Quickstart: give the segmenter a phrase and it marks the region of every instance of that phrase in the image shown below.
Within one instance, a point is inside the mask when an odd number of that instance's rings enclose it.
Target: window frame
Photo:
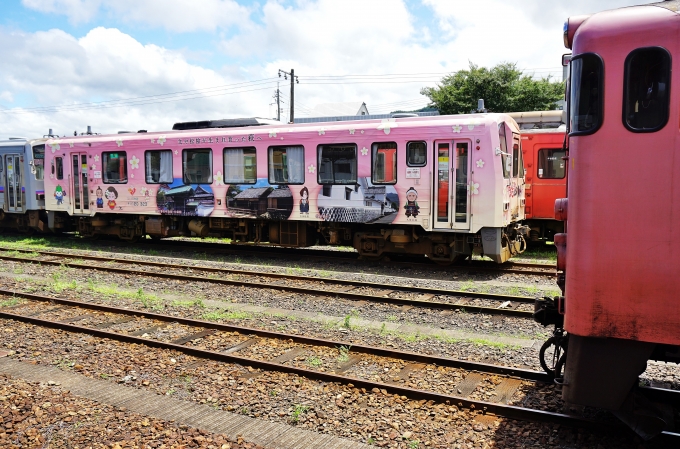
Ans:
[[[569,97],[567,102],[568,112],[567,110],[568,132],[568,136],[582,136],[594,134],[596,132],[601,128],[604,120],[604,103],[605,99],[604,78],[604,72],[605,68],[603,59],[599,54],[591,52],[578,55],[574,57],[570,60],[569,77]],[[574,81],[573,74],[573,62],[586,58],[587,57],[595,57],[599,63],[600,71],[598,80],[600,92],[599,91],[598,118],[597,125],[585,131],[574,131],[571,129],[572,121],[573,93],[574,95],[573,82]]]
[[[199,185],[206,185],[204,184],[212,185],[213,181],[213,171],[214,167],[213,152],[212,148],[208,147],[203,148],[186,148],[182,150],[182,161],[181,159],[182,167],[182,179],[183,185],[190,185],[194,184]],[[200,151],[203,150],[207,150],[209,155],[210,171],[209,169],[210,176],[209,181],[205,182],[194,182],[188,181],[186,176],[185,157],[185,153],[193,151]]]
[[[556,148],[539,148],[537,152],[537,156],[536,169],[537,169],[536,174],[537,179],[546,180],[561,179],[565,179],[567,171],[566,162],[565,160],[565,165],[563,169],[563,175],[560,177],[551,177],[541,176],[539,171],[542,167],[541,166],[541,152],[546,151],[550,151],[554,152],[557,151],[564,152],[562,157],[566,157],[566,150],[561,147]]]
[[[174,155],[172,150],[144,150],[144,166],[145,182],[148,184],[170,184],[174,182],[174,160]],[[170,152],[171,156],[171,175],[173,178],[170,182],[164,182],[160,181],[160,173],[159,174],[159,182],[148,181],[148,177],[147,168],[148,166],[146,157],[147,153],[156,152],[164,152],[162,151]],[[160,172],[160,166],[158,171]]]
[[[389,141],[385,142],[373,142],[371,145],[371,183],[375,185],[393,185],[397,184],[398,178],[398,144],[393,141]],[[394,144],[395,155],[394,160],[394,181],[388,182],[380,182],[375,180],[375,158],[379,149],[377,146],[381,144]]]
[[[428,148],[427,141],[423,140],[419,140],[417,141],[407,141],[406,146],[406,163],[408,167],[423,167],[427,166],[428,160]],[[425,153],[425,159],[423,163],[421,164],[414,164],[410,163],[409,158],[409,148],[412,143],[423,143],[425,148],[424,155]]]
[[[647,47],[642,47],[632,50],[627,56],[624,63],[624,77],[622,103],[622,121],[625,128],[634,133],[649,133],[656,132],[664,128],[668,122],[670,113],[670,100],[671,98],[670,91],[672,79],[672,57],[670,53],[666,48],[659,46],[649,46]],[[637,54],[647,50],[661,50],[666,58],[666,71],[667,82],[665,100],[663,106],[664,117],[655,128],[636,128],[630,125],[627,118],[628,98],[629,93],[630,69],[633,59]]]
[[[317,145],[317,155],[316,159],[317,163],[317,181],[318,185],[357,185],[359,177],[358,174],[358,145],[355,143],[333,143],[331,144],[321,144]],[[355,173],[356,179],[343,182],[339,182],[335,181],[335,177],[333,173],[333,182],[322,182],[320,177],[321,173],[320,166],[321,168],[321,161],[322,149],[325,147],[354,147],[354,153]],[[351,173],[351,166],[350,171]]]
[[[257,149],[253,145],[248,147],[224,147],[222,152],[223,160],[223,180],[224,184],[241,185],[249,185],[257,183]],[[244,182],[237,182],[231,181],[227,179],[227,169],[226,165],[227,161],[226,154],[228,150],[239,150],[239,149],[244,151],[244,159],[242,159],[241,163],[244,169],[244,180],[245,178],[245,150],[252,150],[253,154],[255,158],[255,175],[252,181]]]
[[[116,185],[123,184],[128,184],[129,176],[127,164],[128,160],[127,156],[127,151],[106,151],[102,153],[102,184],[112,184]],[[110,154],[124,154],[125,158],[124,168],[125,178],[124,180],[114,181],[107,181],[107,176],[108,170],[104,168],[107,167],[108,160],[106,156]]]
[[[63,180],[64,179],[63,174],[63,157],[61,156],[55,156],[53,160],[54,160],[53,168],[54,170],[55,179],[59,180]]]
[[[503,176],[504,179],[510,179],[512,174],[512,169],[508,169],[507,165],[508,157],[512,163],[512,154],[508,152],[507,135],[506,124],[504,121],[500,121],[498,127],[499,143],[501,155],[501,161]]]
[[[304,145],[298,144],[293,144],[291,145],[273,145],[267,147],[267,180],[270,185],[301,185],[305,184],[306,176],[306,150]],[[297,147],[302,148],[303,161],[302,162],[302,182],[290,182],[290,173],[288,177],[288,182],[276,182],[271,171],[272,165],[270,157],[273,156],[273,152],[277,149],[285,149],[292,148]]]

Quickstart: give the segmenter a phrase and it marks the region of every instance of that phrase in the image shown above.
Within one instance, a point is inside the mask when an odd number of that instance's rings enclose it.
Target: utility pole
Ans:
[[[279,82],[277,82],[277,89],[275,93],[274,98],[276,100],[277,110],[277,117],[276,115],[277,121],[280,121],[280,115],[281,111],[280,104],[280,97]]]
[[[291,77],[290,98],[290,123],[294,123],[294,84],[297,83],[299,84],[299,80],[297,76],[294,75],[294,68],[289,72],[284,71],[279,69],[278,75],[280,78],[283,72],[285,80],[289,76]]]

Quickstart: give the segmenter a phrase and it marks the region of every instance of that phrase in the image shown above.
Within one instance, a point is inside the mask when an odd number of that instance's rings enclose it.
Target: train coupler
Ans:
[[[559,328],[563,328],[564,321],[563,310],[560,310],[560,306],[564,302],[562,297],[548,298],[550,297],[544,297],[536,300],[535,299],[533,316],[534,320],[543,326],[554,325]]]

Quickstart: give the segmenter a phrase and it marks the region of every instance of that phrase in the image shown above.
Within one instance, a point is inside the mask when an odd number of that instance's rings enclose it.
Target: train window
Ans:
[[[233,184],[253,184],[257,182],[256,163],[256,150],[253,146],[246,148],[224,148],[224,183]]]
[[[192,184],[212,184],[213,166],[212,150],[208,148],[202,148],[200,149],[186,149],[182,151],[183,161],[183,181],[185,185]]]
[[[512,161],[508,156],[510,156],[507,150],[507,145],[505,123],[501,122],[498,127],[499,133],[499,137],[501,156],[503,172],[503,178],[510,178],[511,167],[510,165]]]
[[[577,56],[571,60],[571,82],[569,107],[570,115],[569,130],[571,135],[582,135],[594,133],[600,127],[602,120],[603,100],[602,83],[603,77],[603,62],[598,55],[590,53]]]
[[[305,171],[304,146],[278,146],[268,148],[268,172],[270,184],[303,184],[305,179]]]
[[[168,184],[173,182],[173,155],[171,150],[150,150],[145,152],[145,170],[146,182],[150,184],[157,184],[161,183]]]
[[[636,132],[654,132],[664,127],[668,120],[669,100],[670,66],[670,54],[662,47],[638,48],[629,54],[625,62],[623,116],[624,125],[630,130]]]
[[[421,167],[426,165],[427,161],[427,149],[426,142],[422,141],[417,142],[408,142],[407,145],[406,156],[407,154],[407,165],[410,167]]]
[[[55,174],[56,179],[61,180],[63,180],[63,158],[61,157],[55,157],[54,160],[54,164],[52,168],[52,173]]]
[[[397,144],[394,142],[389,142],[387,143],[374,143],[372,146],[372,182],[375,184],[395,184],[397,180]]]
[[[537,167],[538,173],[538,177],[542,179],[564,179],[566,172],[566,161],[562,159],[566,156],[566,152],[562,148],[558,149],[540,149],[538,152],[538,163]]]
[[[357,180],[357,148],[355,144],[337,144],[333,145],[320,145],[317,147],[318,165],[318,184],[356,184]]]
[[[36,180],[44,180],[44,173],[45,151],[45,144],[33,146],[33,171]]]
[[[520,144],[520,137],[518,133],[513,133],[513,153],[512,151],[513,159],[513,177],[520,177],[520,178],[524,176],[524,170],[522,158],[522,154]]]
[[[107,184],[116,184],[127,183],[127,177],[126,152],[102,152],[102,160],[103,182]]]

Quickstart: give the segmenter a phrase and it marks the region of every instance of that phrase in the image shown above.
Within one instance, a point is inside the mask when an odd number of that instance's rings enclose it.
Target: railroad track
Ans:
[[[205,282],[224,285],[242,286],[260,289],[270,289],[301,294],[307,294],[316,297],[323,296],[348,300],[385,303],[399,306],[420,307],[447,310],[462,310],[469,312],[518,317],[528,319],[532,318],[534,298],[529,297],[398,285],[360,281],[292,275],[288,274],[256,272],[196,265],[183,265],[132,259],[85,255],[77,255],[52,251],[17,250],[0,247],[0,251],[19,253],[41,257],[21,257],[0,253],[0,260],[37,263],[48,265],[97,270],[139,276],[148,276],[195,282]]]
[[[529,276],[554,277],[556,272],[555,264],[518,262],[507,262],[503,264],[497,264],[489,261],[473,260],[454,265],[439,265],[424,257],[405,255],[391,255],[381,260],[364,260],[354,251],[339,251],[303,248],[293,248],[264,244],[257,245],[245,244],[233,244],[197,241],[171,240],[152,241],[147,239],[136,243],[135,246],[163,251],[189,251],[222,255],[231,254],[241,257],[260,259],[279,259],[283,258],[294,261],[311,260],[328,261],[332,260],[340,264],[361,264],[369,266],[382,265],[407,269],[420,269],[432,271],[438,271],[457,272],[461,271],[474,272],[497,272],[505,274],[520,274]],[[129,247],[131,244],[115,239],[90,240],[91,245],[100,243],[107,246]]]
[[[337,382],[371,390],[375,388],[416,400],[430,400],[479,411],[486,414],[534,422],[546,422],[582,428],[595,429],[620,425],[615,422],[597,420],[566,414],[539,405],[547,402],[532,398],[532,391],[548,388],[551,380],[545,373],[533,371],[381,348],[229,325],[37,295],[0,290],[0,296],[22,300],[17,304],[0,308],[0,318],[118,341],[177,351],[198,358],[195,367],[208,360],[238,364],[261,370],[251,372],[248,377],[257,376],[267,371],[285,372],[327,382]],[[643,392],[656,401],[680,408],[680,392],[644,387]],[[401,368],[389,373],[367,369],[374,366],[381,367],[387,363]],[[679,443],[680,434],[665,432],[660,438]],[[452,380],[438,383],[431,382],[433,376]],[[539,407],[518,406],[519,400]],[[320,361],[310,367],[310,360]]]

